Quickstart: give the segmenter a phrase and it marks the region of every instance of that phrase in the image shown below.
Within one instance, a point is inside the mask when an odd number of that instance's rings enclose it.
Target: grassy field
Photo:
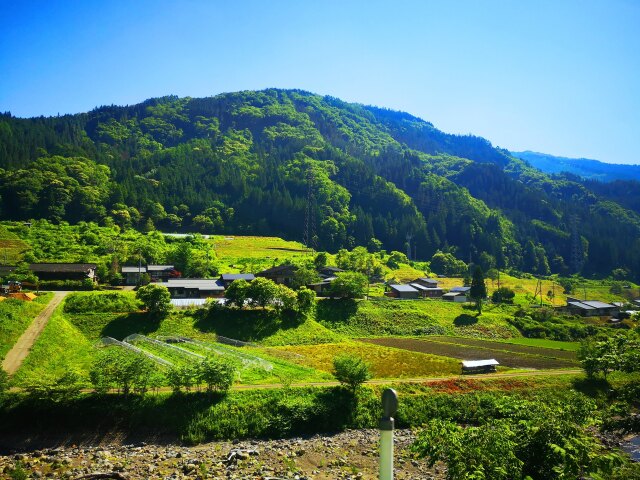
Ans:
[[[22,240],[15,233],[11,232],[2,225],[0,225],[0,263],[6,265],[14,265],[20,261],[24,252],[29,249],[29,246]]]
[[[479,317],[470,305],[429,299],[407,300],[380,299],[370,301],[334,300],[321,300],[318,304],[316,317],[319,323],[334,331],[351,337],[390,335],[410,335],[435,334],[477,336],[495,338],[508,338],[520,335],[518,331],[507,323],[507,318],[513,316],[516,306],[487,306]]]
[[[282,263],[286,260],[292,260],[313,256],[315,252],[307,250],[301,242],[287,241],[277,237],[243,236],[221,236],[215,235],[206,240],[215,252],[221,271],[231,273],[243,271],[256,272],[276,264]]]
[[[566,351],[543,349],[490,342],[472,341],[475,339],[448,339],[451,341],[437,341],[429,339],[394,338],[387,337],[383,338],[362,339],[373,344],[405,349],[411,351],[467,360],[474,360],[494,358],[503,366],[514,368],[548,369],[557,368],[573,368],[578,366],[577,361],[566,357]],[[525,348],[529,348],[526,353],[521,350]]]
[[[514,302],[522,306],[540,304],[540,295],[534,298],[538,284],[538,280],[534,278],[517,278],[501,272],[500,279],[500,285],[512,289],[516,294]],[[582,284],[577,284],[574,292],[571,296],[581,299],[598,300],[606,302],[625,301],[625,296],[610,293],[611,282],[604,280],[584,280]],[[563,287],[553,280],[542,280],[541,285],[543,305],[558,306],[566,304],[567,296],[563,291]],[[463,285],[463,278],[439,278],[440,287],[447,289]],[[486,278],[486,283],[489,295],[498,288],[498,282]],[[553,296],[547,296],[550,291]]]
[[[45,328],[35,343],[31,351],[13,378],[17,385],[21,386],[33,383],[51,383],[69,370],[81,374],[88,372],[96,351],[91,341],[86,338],[63,314],[61,305],[56,309]]]
[[[49,293],[40,296],[32,302],[29,302],[10,298],[0,302],[0,360],[2,360],[32,321],[51,299],[53,295]]]
[[[580,343],[576,342],[568,342],[534,338],[524,338],[526,337],[519,338],[515,337],[504,340],[496,340],[496,342],[501,342],[519,345],[525,345],[529,346],[571,351],[576,352],[580,346]]]
[[[338,355],[345,354],[351,354],[363,358],[370,366],[374,378],[394,378],[442,376],[460,374],[460,363],[453,359],[382,346],[373,345],[355,341],[316,345],[282,346],[277,349],[298,354],[304,357],[303,363],[315,369],[331,372],[333,368],[333,358]]]
[[[546,346],[518,345],[518,344],[474,338],[448,337],[440,336],[430,336],[427,340],[436,342],[485,348],[496,350],[502,350],[514,353],[521,353],[527,355],[534,355],[555,358],[565,359],[575,361],[576,357],[575,351],[571,351],[564,349],[559,349]]]

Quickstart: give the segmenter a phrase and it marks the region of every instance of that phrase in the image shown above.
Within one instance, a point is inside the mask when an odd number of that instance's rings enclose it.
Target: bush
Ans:
[[[493,292],[492,297],[492,301],[496,303],[512,303],[515,296],[515,292],[511,289],[507,287],[501,287]]]
[[[126,395],[133,392],[144,395],[148,389],[150,379],[156,371],[156,364],[144,355],[115,347],[109,347],[98,355],[89,373],[91,383],[97,393],[105,393],[110,389],[114,388]]]
[[[350,298],[362,298],[366,293],[368,285],[368,280],[363,274],[355,272],[341,272],[336,274],[336,279],[330,284],[329,293],[331,297]]]
[[[233,383],[236,371],[235,367],[231,364],[216,358],[208,357],[200,363],[198,377],[201,383],[204,383],[207,387],[207,391],[211,392],[214,391],[225,392],[229,390]]]
[[[248,291],[249,283],[243,279],[234,280],[225,291],[225,296],[227,305],[234,305],[239,308],[243,307],[248,297]]]
[[[65,301],[64,312],[69,313],[96,313],[105,312],[109,313],[114,312],[121,313],[132,312],[139,309],[139,305],[132,295],[119,292],[111,292],[107,293],[75,293],[68,296]]]
[[[359,385],[370,379],[371,375],[369,367],[362,358],[351,355],[341,355],[333,358],[334,375],[338,381],[351,390],[355,391]]]
[[[309,313],[313,311],[316,305],[316,292],[312,290],[305,287],[303,287],[298,290],[296,294],[297,298],[297,307],[299,312],[303,314]]]
[[[139,288],[136,294],[136,298],[142,302],[145,307],[150,313],[164,315],[168,313],[172,308],[171,297],[167,288],[160,285],[150,284]]]
[[[9,378],[7,372],[5,372],[1,367],[0,370],[0,399],[4,393],[8,390],[9,386]]]

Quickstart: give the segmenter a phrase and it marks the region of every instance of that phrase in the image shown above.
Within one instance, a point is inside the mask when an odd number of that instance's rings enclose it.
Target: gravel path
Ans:
[[[35,318],[6,356],[2,364],[2,368],[11,376],[18,370],[22,363],[29,353],[36,340],[46,325],[52,314],[57,307],[69,292],[64,291],[62,292],[55,292],[53,298],[47,305]]]

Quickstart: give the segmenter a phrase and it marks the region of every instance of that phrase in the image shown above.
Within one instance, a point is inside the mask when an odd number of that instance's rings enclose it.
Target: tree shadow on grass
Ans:
[[[457,316],[454,320],[454,325],[459,327],[462,326],[468,326],[476,324],[478,320],[477,316],[470,315],[465,313],[466,314],[461,314]]]
[[[323,299],[317,303],[316,312],[316,317],[318,321],[322,323],[339,324],[348,323],[351,318],[358,312],[358,302],[352,299]]]
[[[305,318],[293,312],[279,312],[269,309],[251,309],[219,308],[218,309],[202,310],[195,315],[196,320],[194,324],[195,328],[204,333],[213,333],[223,336],[244,341],[259,341],[274,334],[278,331],[297,327]]]
[[[110,337],[121,340],[130,335],[136,333],[146,335],[157,331],[162,320],[162,316],[154,316],[144,312],[132,312],[134,313],[124,314],[117,317],[110,322],[101,330],[101,337]]]
[[[588,396],[593,397],[605,396],[609,394],[613,388],[609,382],[609,381],[603,378],[593,378],[586,377],[573,380],[573,387],[578,391]]]

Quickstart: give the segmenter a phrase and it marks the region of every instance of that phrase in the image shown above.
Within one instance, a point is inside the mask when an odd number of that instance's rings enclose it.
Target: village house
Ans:
[[[275,266],[264,270],[256,274],[256,277],[263,277],[271,280],[279,284],[283,284],[289,286],[293,283],[294,277],[298,269],[298,267],[294,265],[285,264],[283,265]]]
[[[416,299],[420,297],[420,291],[417,289],[409,285],[397,284],[390,284],[389,287],[389,291],[385,293],[385,295],[393,298],[404,299]]]
[[[201,279],[179,278],[174,278],[162,283],[157,284],[164,286],[168,289],[172,299],[199,298],[222,297],[225,289],[222,281],[214,279]]]
[[[578,315],[585,317],[602,316],[615,316],[618,312],[620,308],[614,305],[598,301],[590,300],[579,300],[568,296],[567,300],[567,304],[566,308],[571,314]]]
[[[421,277],[410,283],[412,283],[419,284],[427,288],[438,288],[439,282],[438,280],[426,277]]]
[[[414,282],[409,284],[410,286],[414,288],[420,292],[420,296],[424,298],[438,298],[442,296],[444,292],[442,288],[436,287],[428,287],[423,284]]]
[[[255,279],[255,275],[251,273],[247,274],[222,274],[219,280],[221,281],[225,289],[235,280],[244,280],[250,282]]]
[[[326,296],[329,294],[331,284],[337,277],[327,277],[318,282],[311,284],[305,286],[310,289],[315,291],[317,296],[321,297]]]
[[[121,269],[122,276],[124,277],[124,285],[134,285],[138,284],[140,279],[141,275],[146,273],[146,266],[123,266]]]
[[[96,272],[97,265],[93,263],[34,263],[28,267],[41,281],[56,280],[81,280],[90,279],[93,281],[97,281]]]
[[[150,264],[146,266],[146,273],[148,273],[150,277],[151,282],[165,282],[172,278],[176,278],[181,276],[180,272],[175,269],[174,265],[160,265]]]

